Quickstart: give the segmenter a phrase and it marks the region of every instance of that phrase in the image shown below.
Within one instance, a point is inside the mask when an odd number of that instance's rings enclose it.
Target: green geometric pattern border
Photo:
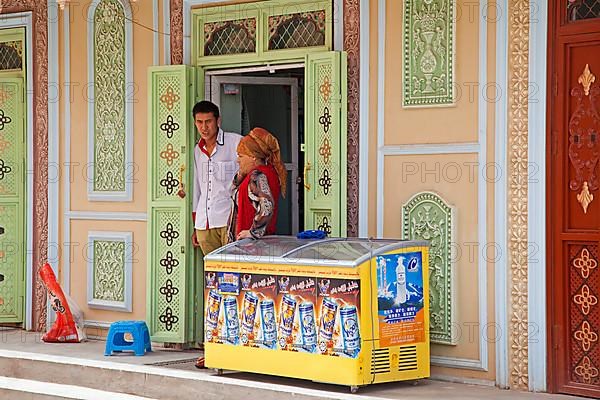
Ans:
[[[457,337],[453,337],[452,330],[454,321],[453,302],[453,262],[452,243],[454,243],[454,233],[455,213],[454,208],[450,206],[437,194],[430,192],[421,192],[412,197],[408,202],[402,206],[402,215],[403,239],[416,240],[426,240],[430,242],[429,266],[430,328],[430,340],[434,343],[455,345]]]
[[[454,105],[454,61],[455,21],[455,0],[405,0],[403,19],[404,23],[403,96],[403,107],[419,106]]]

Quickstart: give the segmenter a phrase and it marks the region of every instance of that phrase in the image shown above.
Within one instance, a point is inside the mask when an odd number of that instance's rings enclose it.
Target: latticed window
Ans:
[[[9,41],[7,42],[0,43],[0,70],[21,70],[23,61],[22,59],[23,51],[23,41]]]
[[[569,22],[588,19],[600,18],[600,0],[567,0],[567,19]]]
[[[269,50],[289,49],[296,48],[320,46],[325,45],[326,21],[326,17],[325,10],[317,10],[319,11],[273,16],[269,17]]]
[[[205,38],[204,55],[207,56],[237,54],[252,53],[256,51],[256,18],[208,23],[204,24],[204,32]]]

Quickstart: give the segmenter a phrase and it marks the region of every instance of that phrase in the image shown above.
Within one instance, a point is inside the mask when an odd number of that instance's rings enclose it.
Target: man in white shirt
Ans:
[[[192,242],[194,246],[199,246],[205,255],[227,243],[227,225],[231,207],[232,181],[238,169],[237,158],[237,147],[242,137],[234,133],[225,132],[220,128],[221,122],[219,108],[210,101],[201,101],[195,105],[192,112],[194,117],[196,128],[200,135],[200,140],[194,148],[194,162],[195,166],[193,206],[193,215],[195,230],[192,236]]]

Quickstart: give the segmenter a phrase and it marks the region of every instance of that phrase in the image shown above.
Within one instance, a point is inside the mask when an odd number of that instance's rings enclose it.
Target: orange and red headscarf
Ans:
[[[242,154],[264,160],[267,165],[272,165],[275,169],[278,176],[281,189],[281,195],[285,198],[287,179],[287,172],[281,158],[280,149],[278,141],[271,133],[264,129],[258,127],[251,130],[250,133],[243,137],[238,146],[237,150],[238,154]]]

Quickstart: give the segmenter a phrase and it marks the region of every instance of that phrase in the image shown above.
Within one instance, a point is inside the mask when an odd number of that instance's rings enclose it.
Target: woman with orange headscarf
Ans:
[[[285,198],[287,178],[287,172],[281,158],[279,144],[276,138],[264,128],[253,128],[248,135],[244,136],[237,147],[239,170],[234,179],[234,203],[230,217],[228,233],[230,242],[246,238],[256,238],[275,233],[277,213],[280,193]]]

